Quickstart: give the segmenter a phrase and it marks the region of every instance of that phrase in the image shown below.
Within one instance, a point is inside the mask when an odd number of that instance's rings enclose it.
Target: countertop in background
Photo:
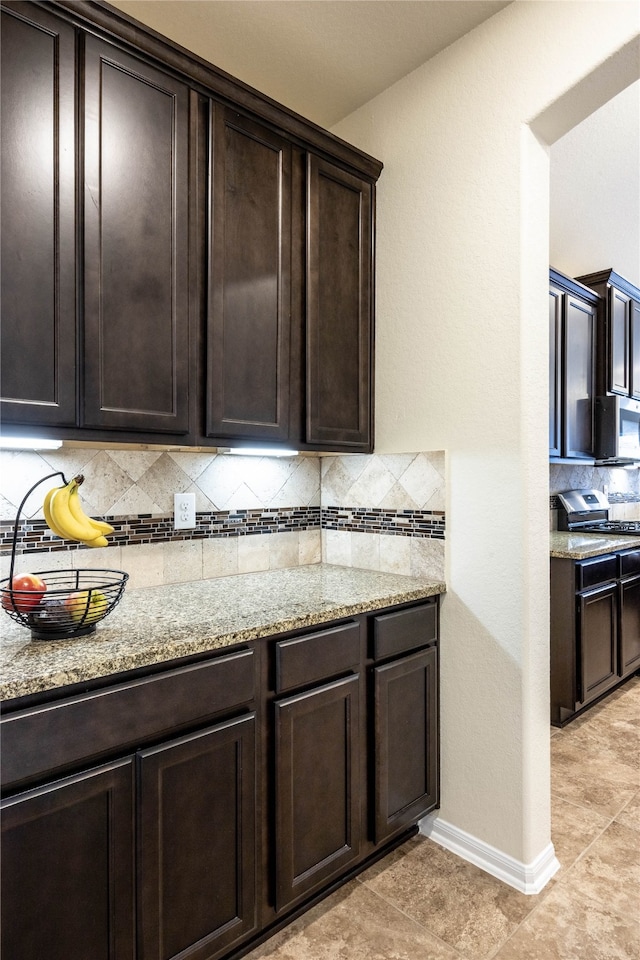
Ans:
[[[584,559],[599,555],[631,548],[640,548],[640,536],[626,535],[613,536],[602,534],[585,533],[581,534],[553,531],[550,534],[550,549],[551,557],[571,559]]]

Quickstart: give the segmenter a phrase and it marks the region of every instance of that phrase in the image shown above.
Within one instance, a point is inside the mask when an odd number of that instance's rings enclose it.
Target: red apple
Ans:
[[[17,610],[21,612],[27,612],[38,606],[47,588],[43,580],[39,576],[26,573],[14,576],[11,582],[11,588],[2,588],[2,607],[7,610]]]

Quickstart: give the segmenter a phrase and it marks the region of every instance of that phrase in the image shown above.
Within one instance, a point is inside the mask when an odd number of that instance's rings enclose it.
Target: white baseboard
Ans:
[[[441,846],[465,860],[477,866],[484,871],[525,894],[538,894],[560,867],[552,842],[529,864],[521,862],[442,819],[435,814],[430,814],[419,823],[420,832]]]

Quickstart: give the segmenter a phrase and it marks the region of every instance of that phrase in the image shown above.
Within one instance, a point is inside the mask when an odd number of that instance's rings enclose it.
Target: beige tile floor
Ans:
[[[495,960],[640,960],[640,678],[634,678],[606,700],[562,730],[551,729],[552,837],[561,869],[540,894],[531,897],[521,894],[420,836],[412,839],[248,955],[249,960]]]

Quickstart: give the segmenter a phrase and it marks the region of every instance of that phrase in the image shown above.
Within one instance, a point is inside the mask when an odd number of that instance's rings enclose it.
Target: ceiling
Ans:
[[[112,0],[110,4],[322,127],[330,127],[509,4],[495,0]]]

